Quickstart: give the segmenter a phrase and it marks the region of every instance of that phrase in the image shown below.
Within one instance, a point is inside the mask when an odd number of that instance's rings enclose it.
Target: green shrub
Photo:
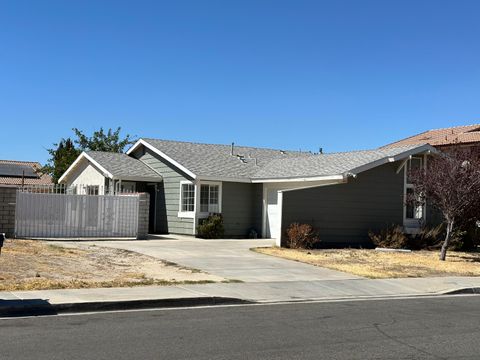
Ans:
[[[293,249],[309,249],[313,248],[316,244],[320,242],[318,234],[311,225],[307,224],[292,223],[286,230],[287,237],[286,246]]]
[[[224,237],[224,230],[223,219],[222,215],[218,214],[214,214],[205,219],[202,219],[197,229],[197,237],[207,239],[219,239]]]
[[[368,233],[369,237],[375,246],[385,248],[400,249],[404,249],[408,247],[409,238],[404,232],[402,227],[398,225],[393,225],[381,230],[377,233],[370,231]]]

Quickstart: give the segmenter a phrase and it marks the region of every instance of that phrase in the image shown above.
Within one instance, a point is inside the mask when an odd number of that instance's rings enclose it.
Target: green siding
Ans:
[[[139,159],[161,174],[163,178],[163,187],[160,188],[163,194],[158,194],[157,201],[157,222],[163,222],[158,217],[165,217],[166,213],[167,223],[167,233],[179,234],[194,235],[193,224],[193,219],[189,218],[178,218],[180,190],[180,182],[186,180],[192,180],[180,170],[166,162],[148,149],[143,148],[133,154],[133,156]]]
[[[356,178],[349,178],[348,183],[295,191],[285,192],[283,196],[282,231],[283,237],[286,227],[293,222],[308,223],[315,227],[319,232],[321,240],[326,244],[351,245],[369,244],[368,230],[377,231],[391,224],[403,224],[403,171],[396,175],[399,163],[390,163],[359,174]]]
[[[244,238],[248,236],[250,229],[254,228],[258,235],[261,236],[262,201],[262,184],[223,182],[222,187],[222,213],[224,221],[225,233],[226,237]]]

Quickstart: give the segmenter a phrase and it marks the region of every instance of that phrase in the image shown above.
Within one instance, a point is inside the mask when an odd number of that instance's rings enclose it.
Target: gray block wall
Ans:
[[[357,178],[349,178],[349,183],[287,192],[283,196],[282,243],[285,239],[285,230],[292,222],[306,223],[310,224],[318,230],[323,243],[327,245],[370,245],[368,230],[377,231],[393,224],[403,225],[403,172],[396,174],[399,163],[390,163],[359,174]]]
[[[150,197],[148,193],[141,193],[137,196],[139,196],[139,206],[137,236],[137,240],[142,240],[147,239],[149,227],[149,209]]]
[[[8,238],[13,238],[15,230],[15,213],[16,191],[16,187],[6,186],[0,185],[0,233],[5,233]]]

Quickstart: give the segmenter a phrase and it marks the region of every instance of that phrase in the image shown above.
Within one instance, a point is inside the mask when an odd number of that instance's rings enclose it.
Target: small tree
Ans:
[[[480,191],[480,154],[478,150],[456,147],[445,153],[436,154],[428,158],[426,171],[421,169],[409,173],[415,188],[415,199],[407,199],[407,201],[419,202],[423,204],[427,202],[441,212],[446,229],[446,234],[440,251],[440,259],[444,262],[454,227],[479,217]]]
[[[100,151],[122,153],[128,145],[132,145],[135,141],[128,133],[122,140],[120,137],[121,128],[119,127],[115,130],[109,129],[106,133],[102,127],[97,131],[93,132],[92,136],[87,136],[80,130],[76,128],[72,129],[76,136],[75,142],[80,150]]]
[[[42,168],[42,172],[46,173],[51,175],[53,179],[56,183],[61,176],[75,160],[82,151],[101,151],[122,153],[128,145],[132,144],[136,141],[128,134],[121,139],[120,134],[121,128],[119,127],[115,130],[110,129],[106,132],[101,128],[90,136],[85,135],[82,131],[76,128],[72,129],[76,137],[73,141],[71,138],[61,139],[59,143],[54,144],[54,147],[46,150],[51,155],[46,165]]]
[[[61,176],[75,160],[78,156],[80,154],[80,150],[76,149],[71,138],[61,139],[58,144],[54,144],[54,148],[48,149],[47,150],[50,155],[48,162],[41,170],[44,173],[50,174],[54,182],[58,182],[58,180]]]

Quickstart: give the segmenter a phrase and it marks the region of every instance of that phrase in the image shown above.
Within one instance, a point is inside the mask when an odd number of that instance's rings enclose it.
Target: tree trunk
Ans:
[[[443,244],[441,250],[439,259],[442,261],[445,261],[446,259],[446,255],[449,244],[452,231],[454,223],[454,220],[452,219],[447,221],[446,236]]]

